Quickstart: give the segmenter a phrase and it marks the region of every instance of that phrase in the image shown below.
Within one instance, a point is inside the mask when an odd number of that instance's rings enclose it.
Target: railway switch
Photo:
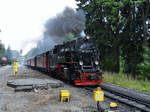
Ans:
[[[63,102],[65,98],[66,99],[67,99],[68,102],[70,102],[70,92],[67,90],[60,90],[60,101]]]

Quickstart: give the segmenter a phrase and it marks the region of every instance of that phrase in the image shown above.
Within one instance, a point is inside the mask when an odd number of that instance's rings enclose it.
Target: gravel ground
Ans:
[[[49,79],[56,80],[42,73],[23,66],[19,66],[18,71],[17,77],[15,79],[13,76],[13,67],[11,66],[0,67],[0,112],[92,112],[96,111],[96,103],[93,99],[93,95],[87,91],[81,88],[72,86],[70,85],[64,84],[64,87],[56,88],[50,88],[47,90],[38,90],[38,92],[32,92],[34,91],[28,92],[14,92],[14,88],[9,87],[7,86],[7,82],[8,80],[24,78],[32,78]],[[71,101],[70,103],[64,102],[65,103],[60,103],[58,96],[59,96],[59,91],[62,89],[67,89],[70,91],[71,95]],[[105,99],[103,103],[101,103],[101,107],[103,108],[107,108],[110,102],[112,102],[113,101],[105,97]],[[125,112],[130,112],[130,108],[124,105],[118,104],[120,110],[125,110]]]

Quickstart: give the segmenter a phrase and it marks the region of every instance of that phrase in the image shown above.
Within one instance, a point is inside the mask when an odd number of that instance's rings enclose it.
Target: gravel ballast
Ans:
[[[96,103],[93,99],[93,94],[92,92],[88,93],[88,92],[81,88],[66,84],[63,82],[59,80],[57,80],[40,72],[31,69],[24,66],[19,66],[18,70],[17,77],[13,77],[13,67],[11,66],[6,66],[1,68],[0,69],[0,96],[0,112],[50,112],[95,112],[96,110]],[[51,81],[63,84],[64,85],[57,88],[50,87],[47,89],[38,89],[38,85],[34,84],[34,86],[35,90],[33,91],[28,92],[28,91],[15,92],[13,87],[7,86],[7,82],[13,82],[14,80],[18,80],[22,81],[23,78],[23,80],[25,79],[29,80],[34,79],[47,80],[51,80]],[[69,90],[71,94],[71,100],[69,103],[65,102],[61,103],[59,98],[59,94],[60,90]],[[116,102],[112,100],[107,98],[104,98],[104,102],[100,103],[101,107],[107,109],[109,106],[110,102]],[[126,112],[130,112],[128,107],[120,104],[118,102],[118,108],[121,110],[126,110]],[[28,85],[29,88],[32,87]],[[41,84],[40,87],[42,87]],[[16,83],[19,84],[21,83]]]

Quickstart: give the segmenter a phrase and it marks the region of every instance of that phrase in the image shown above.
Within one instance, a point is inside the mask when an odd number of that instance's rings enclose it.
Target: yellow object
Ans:
[[[97,91],[101,91],[101,88],[99,87],[98,86]]]
[[[111,109],[112,108],[117,108],[118,105],[116,103],[112,102],[110,104]]]
[[[94,100],[97,101],[104,101],[104,92],[100,90],[102,89],[99,87],[98,86],[97,91],[94,91]]]
[[[14,77],[16,77],[16,73],[18,72],[18,65],[17,61],[14,61]]]
[[[67,99],[69,103],[70,101],[70,92],[67,90],[60,90],[60,99],[62,103],[64,99]]]

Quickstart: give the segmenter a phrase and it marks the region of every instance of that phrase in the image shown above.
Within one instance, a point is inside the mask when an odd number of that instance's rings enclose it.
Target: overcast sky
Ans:
[[[0,40],[4,43],[6,48],[7,48],[9,44],[13,50],[18,50],[23,49],[23,54],[27,53],[30,49],[36,45],[37,40],[41,39],[43,31],[44,31],[44,24],[46,21],[48,19],[54,16],[58,13],[62,11],[67,6],[74,8],[77,8],[75,0],[0,0],[0,30],[1,28],[0,36]]]

